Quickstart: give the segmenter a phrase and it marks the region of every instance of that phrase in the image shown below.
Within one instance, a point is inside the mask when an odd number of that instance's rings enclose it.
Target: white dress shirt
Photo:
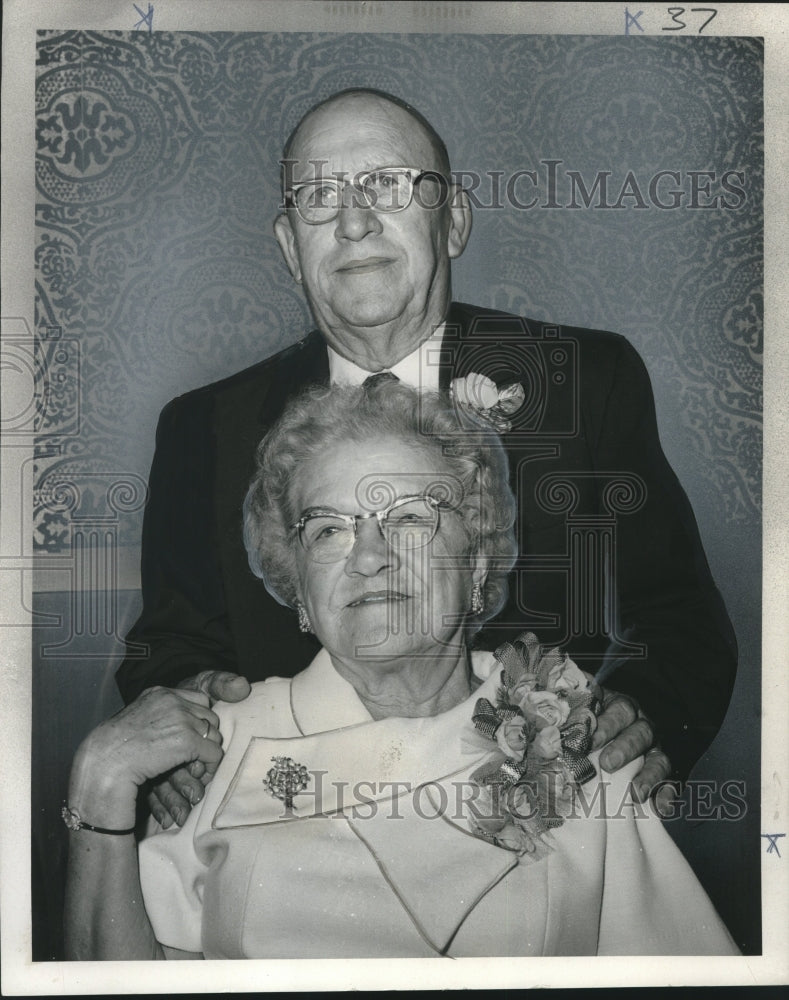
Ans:
[[[403,383],[420,391],[439,392],[439,360],[445,325],[441,324],[428,339],[424,341],[411,353],[402,359],[389,369]],[[376,373],[362,368],[338,354],[331,347],[327,347],[329,363],[330,379],[332,385],[358,386],[363,384],[369,376]]]

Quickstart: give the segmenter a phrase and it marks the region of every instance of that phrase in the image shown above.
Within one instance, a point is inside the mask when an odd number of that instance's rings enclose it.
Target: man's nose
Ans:
[[[376,517],[357,521],[356,536],[352,550],[346,560],[345,570],[349,575],[356,573],[367,576],[375,576],[384,569],[397,570],[400,566],[400,559],[396,551],[387,543],[380,529]]]
[[[335,224],[335,238],[339,241],[346,239],[356,242],[371,234],[379,234],[383,228],[378,213],[369,207],[360,191],[349,184],[342,190],[342,200]]]

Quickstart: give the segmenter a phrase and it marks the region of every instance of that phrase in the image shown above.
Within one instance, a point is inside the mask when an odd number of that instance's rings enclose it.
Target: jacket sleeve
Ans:
[[[620,347],[614,372],[599,420],[599,435],[593,450],[599,470],[633,472],[643,480],[644,500],[639,510],[618,517],[615,554],[618,626],[598,676],[607,688],[633,696],[653,723],[659,740],[671,760],[675,777],[683,780],[716,736],[728,707],[736,671],[736,639],[724,605],[710,573],[691,506],[660,446],[653,394],[647,370],[635,349],[623,338],[618,338]],[[634,655],[616,639],[644,645],[644,656]]]
[[[214,481],[213,404],[210,395],[198,392],[172,401],[162,412],[157,429],[155,453],[149,479],[149,492],[143,525],[141,575],[143,611],[127,637],[127,655],[116,673],[116,681],[127,703],[152,684],[172,685],[205,669],[237,670],[235,650],[228,619],[218,555],[212,485]],[[133,651],[132,644],[141,644],[146,651]]]

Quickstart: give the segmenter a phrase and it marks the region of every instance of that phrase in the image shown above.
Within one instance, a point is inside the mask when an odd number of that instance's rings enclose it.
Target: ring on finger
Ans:
[[[206,725],[206,729],[202,736],[203,739],[207,738],[208,734],[210,730],[210,723],[207,719],[203,719]]]

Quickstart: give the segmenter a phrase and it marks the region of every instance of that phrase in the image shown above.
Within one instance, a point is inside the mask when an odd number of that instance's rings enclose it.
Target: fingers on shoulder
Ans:
[[[179,827],[183,825],[191,810],[191,805],[169,781],[165,781],[155,786],[149,798],[149,805],[154,816],[166,830],[174,820]]]
[[[240,700],[249,693],[249,682],[241,676],[232,672],[217,670],[206,670],[179,683],[178,689],[193,694],[198,694],[207,699],[209,704],[220,700]]]
[[[154,685],[142,691],[135,703],[149,707],[156,705],[184,709],[193,703],[196,707],[199,703],[187,692],[159,685]]]
[[[173,819],[160,800],[157,788],[154,788],[149,794],[147,799],[150,811],[157,822],[161,825],[163,829],[167,829],[172,825]]]
[[[644,764],[641,770],[641,775],[649,779],[653,785],[663,781],[669,777],[672,771],[671,761],[665,752],[658,748],[654,748],[645,755]]]
[[[605,692],[603,700],[603,715],[615,718],[625,726],[632,724],[640,716],[639,707],[636,701],[628,695],[616,692]]]
[[[191,764],[189,768],[182,768],[178,769],[171,774],[170,779],[171,783],[184,799],[192,805],[200,801],[204,795],[205,789],[201,781],[191,774]],[[206,767],[201,761],[201,774],[205,773]]]
[[[640,716],[635,719],[627,728],[627,733],[636,748],[643,753],[652,748],[655,740],[655,735],[653,726],[646,717]]]
[[[217,729],[211,726],[207,719],[189,716],[182,720],[178,720],[172,732],[173,737],[177,742],[183,754],[182,759],[187,766],[194,761],[200,761],[207,769],[210,764],[218,764],[224,754],[221,745],[221,738]]]
[[[607,693],[603,702],[603,710],[599,716],[597,730],[594,737],[594,745],[599,746],[621,733],[635,722],[638,718],[638,707],[632,699],[625,695],[614,693]]]
[[[151,687],[143,692],[138,700],[154,715],[171,716],[185,721],[194,720],[203,720],[217,731],[219,727],[219,717],[210,709],[207,697],[178,689],[163,687]]]
[[[163,742],[179,752],[184,763],[200,760],[205,764],[218,762],[222,756],[222,739],[219,729],[219,718],[211,709],[184,699],[178,691],[162,687],[147,689],[139,698],[141,712],[143,727],[143,733],[147,733],[151,739]]]
[[[200,681],[204,676],[214,672],[207,671],[206,672],[179,684],[173,690],[180,697],[184,700],[203,707],[210,707],[211,699],[206,688],[207,682]]]

